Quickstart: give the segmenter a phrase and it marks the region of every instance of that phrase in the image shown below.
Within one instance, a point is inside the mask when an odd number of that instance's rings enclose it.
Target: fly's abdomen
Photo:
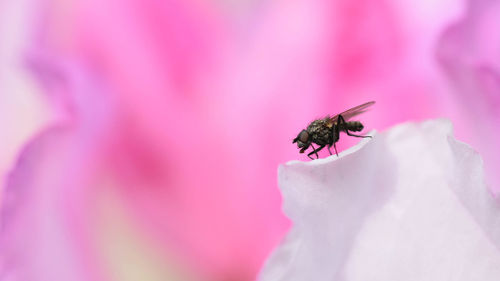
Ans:
[[[362,131],[364,127],[361,122],[357,121],[350,121],[352,122],[347,122],[347,129],[350,131],[356,131],[354,132]]]

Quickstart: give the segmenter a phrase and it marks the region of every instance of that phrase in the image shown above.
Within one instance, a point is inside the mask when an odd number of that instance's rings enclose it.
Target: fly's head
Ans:
[[[305,150],[310,146],[311,142],[309,133],[306,130],[302,130],[293,141],[293,143],[297,143],[298,148],[301,148],[300,153],[304,153]]]

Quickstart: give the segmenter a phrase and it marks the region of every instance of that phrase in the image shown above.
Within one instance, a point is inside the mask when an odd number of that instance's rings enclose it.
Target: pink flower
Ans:
[[[500,179],[497,175],[497,171],[500,166],[500,152],[497,148],[500,138],[497,128],[500,121],[500,55],[498,51],[500,47],[500,35],[496,31],[500,26],[497,19],[500,12],[500,3],[493,1],[469,1],[469,8],[461,20],[447,28],[440,40],[437,51],[438,58],[449,81],[449,85],[458,105],[457,109],[464,117],[463,130],[468,132],[464,133],[463,137],[472,143],[484,157],[486,171],[491,188],[496,192],[500,192]]]

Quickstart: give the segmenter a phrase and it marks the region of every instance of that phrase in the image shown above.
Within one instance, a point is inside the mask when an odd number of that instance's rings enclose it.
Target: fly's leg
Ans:
[[[347,123],[343,117],[341,116],[343,115],[338,115],[338,118],[339,124],[342,123],[345,129],[345,133],[349,136],[364,138],[372,138],[372,136],[366,136],[358,135],[350,133],[350,132],[347,128]]]
[[[333,137],[334,133],[333,135],[333,129],[332,131],[331,138],[329,138],[329,142],[327,147],[330,154],[331,155],[333,155],[330,149],[332,145],[333,141]],[[334,126],[333,124],[332,129]]]
[[[319,156],[317,152],[321,150],[324,146],[321,147],[317,149],[314,149],[313,145],[312,147],[312,143],[311,146],[313,149],[314,150],[310,153],[309,154],[308,156],[314,153],[315,154],[317,158],[315,159],[319,159]]]
[[[328,146],[328,149],[331,155],[332,155],[332,152],[330,150],[331,146],[333,145],[335,152],[338,158],[338,153],[336,147],[336,143],[339,139],[340,132],[339,127],[339,126],[334,123],[331,130],[332,130],[332,137],[331,142]]]
[[[311,160],[313,160],[315,159],[310,156],[310,155],[314,153],[315,151],[315,149],[313,145],[311,143],[310,145],[313,150],[312,152],[307,155]],[[317,154],[316,155],[317,157]]]
[[[310,156],[311,153],[307,155],[311,160],[313,160],[315,159]]]
[[[319,157],[317,153],[318,152],[325,147],[325,145],[321,145],[320,147],[314,150],[308,154],[308,157],[312,159],[313,159],[313,158],[309,156],[313,154],[313,153],[318,157],[315,159],[319,159]]]
[[[330,150],[330,147],[333,145],[335,153],[337,156],[338,158],[338,153],[336,147],[336,142],[333,142],[333,144],[328,146],[328,151],[329,149],[331,156],[332,154]]]
[[[335,153],[337,156],[338,158],[338,153],[336,147],[336,141],[332,141],[331,144],[328,145],[328,150],[331,156],[332,154],[332,153],[330,149],[332,145],[334,147]],[[338,136],[338,132],[336,133],[337,135],[335,136]],[[336,138],[337,140],[338,142],[338,137]],[[335,130],[334,133],[335,135]]]
[[[331,146],[329,143],[328,148],[328,150],[330,154],[330,155],[334,155],[333,154],[330,149],[332,145],[333,147],[334,145],[334,149],[336,153],[336,154],[338,158],[338,154],[336,150],[335,144],[334,142]]]
[[[372,138],[372,136],[366,135],[368,136],[358,135],[357,135],[349,133],[349,131],[346,131],[346,134],[349,136],[357,137],[362,138]]]

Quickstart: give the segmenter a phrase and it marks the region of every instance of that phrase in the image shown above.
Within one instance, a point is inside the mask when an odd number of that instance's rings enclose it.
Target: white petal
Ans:
[[[435,120],[417,124],[408,123],[397,126],[384,133],[374,135],[373,139],[364,139],[356,146],[341,154],[340,159],[335,156],[309,162],[292,161],[279,167],[279,184],[284,198],[283,211],[293,222],[293,227],[281,245],[274,251],[261,272],[259,280],[346,280],[384,280],[500,280],[500,205],[488,191],[483,179],[482,159],[469,146],[453,139],[451,122],[444,120]]]

